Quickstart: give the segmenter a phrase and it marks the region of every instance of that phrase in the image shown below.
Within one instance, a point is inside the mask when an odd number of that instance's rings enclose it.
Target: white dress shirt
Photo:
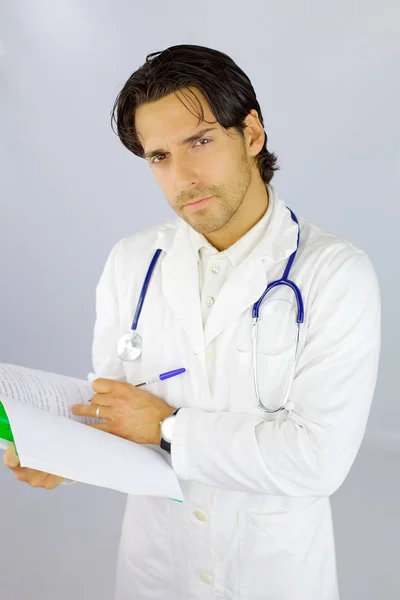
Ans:
[[[201,301],[203,328],[222,287],[236,267],[244,260],[257,245],[266,234],[270,217],[273,207],[273,195],[270,193],[268,208],[262,217],[246,234],[230,247],[223,251],[219,251],[201,234],[190,227],[190,236],[194,249],[198,256],[199,266],[199,285]]]

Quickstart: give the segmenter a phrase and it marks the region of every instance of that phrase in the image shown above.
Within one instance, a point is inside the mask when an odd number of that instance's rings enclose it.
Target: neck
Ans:
[[[250,186],[246,195],[242,203],[239,208],[227,224],[217,231],[205,236],[209,243],[219,251],[223,251],[231,246],[246,234],[249,230],[253,228],[256,224],[265,214],[269,204],[268,192],[265,183],[258,177],[252,190],[252,185]]]

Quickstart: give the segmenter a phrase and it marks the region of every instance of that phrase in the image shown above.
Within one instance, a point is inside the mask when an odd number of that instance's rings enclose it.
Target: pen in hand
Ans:
[[[153,383],[174,377],[183,373],[186,372],[186,368],[181,368],[179,369],[178,369],[159,374],[159,375],[137,384],[133,384],[137,387],[141,387],[141,386]]]
[[[167,379],[174,377],[183,373],[186,372],[186,368],[182,368],[178,369],[159,374],[159,375],[153,377],[143,382],[141,382],[137,384],[132,384],[136,387],[139,387]],[[90,403],[91,399],[89,399]]]

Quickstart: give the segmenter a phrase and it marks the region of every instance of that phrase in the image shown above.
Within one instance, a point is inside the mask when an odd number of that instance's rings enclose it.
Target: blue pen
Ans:
[[[186,368],[182,368],[174,370],[163,373],[148,380],[135,385],[135,387],[141,387],[141,386],[153,383],[171,378],[186,372]]]

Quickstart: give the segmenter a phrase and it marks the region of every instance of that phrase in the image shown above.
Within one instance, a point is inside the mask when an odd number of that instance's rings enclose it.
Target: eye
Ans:
[[[166,155],[164,154],[160,154],[156,156],[151,160],[152,165],[153,164],[158,164],[161,162],[163,162],[163,160],[155,160],[159,158],[159,157],[163,157]],[[198,140],[196,140],[195,144],[197,144],[199,142],[208,142],[206,143],[213,141],[209,138],[202,138]],[[201,144],[201,146],[204,145],[208,145],[206,144]]]
[[[151,159],[151,163],[154,164],[157,162],[158,163],[163,161],[158,160],[156,162],[156,158],[157,159],[161,156],[161,157],[166,155],[162,154],[160,154],[156,156]]]
[[[212,140],[208,138],[204,138],[197,140],[199,142],[204,141],[209,142]],[[203,145],[205,144],[200,144]]]

